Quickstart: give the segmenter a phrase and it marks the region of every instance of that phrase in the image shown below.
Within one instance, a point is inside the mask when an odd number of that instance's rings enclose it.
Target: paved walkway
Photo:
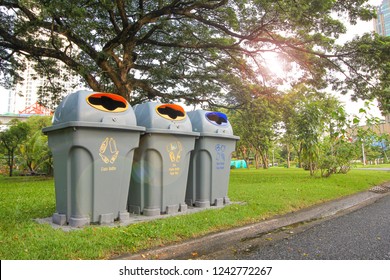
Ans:
[[[390,172],[390,168],[377,168],[371,167],[373,168],[356,168],[354,169],[361,170],[367,170],[382,171],[386,171]]]
[[[347,213],[330,219],[317,221],[309,223],[294,228],[287,228],[282,231],[273,232],[260,237],[250,243],[244,241],[243,248],[233,254],[218,256],[207,256],[208,259],[215,259],[230,257],[230,259],[267,260],[390,260],[390,221],[389,217],[390,209],[390,195],[386,195],[375,202],[350,213]]]
[[[315,220],[327,218],[343,213],[350,212],[373,203],[379,199],[390,194],[390,183],[373,189],[373,191],[366,191],[315,206],[285,215],[272,218],[272,219],[243,227],[221,232],[170,246],[149,250],[132,255],[126,254],[115,259],[181,259],[206,258],[213,254],[223,254],[227,248],[233,248],[234,244],[239,247],[241,241],[251,239],[275,230],[297,224]],[[237,246],[236,250],[241,249]]]

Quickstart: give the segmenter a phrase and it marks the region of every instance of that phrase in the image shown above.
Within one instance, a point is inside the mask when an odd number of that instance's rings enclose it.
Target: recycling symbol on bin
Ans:
[[[220,170],[226,169],[225,168],[225,161],[226,159],[225,154],[226,146],[222,144],[218,144],[215,146],[216,154],[216,168]]]
[[[102,143],[100,147],[99,154],[104,163],[108,164],[109,163],[113,164],[116,160],[119,153],[119,152],[117,148],[115,139],[111,137],[107,137]]]
[[[217,144],[215,147],[216,153],[217,151],[217,155],[216,157],[217,161],[224,162],[225,160],[225,154],[226,146],[221,144]]]
[[[171,162],[180,162],[182,149],[182,145],[180,141],[174,141],[176,142],[172,142],[167,145],[167,149],[169,156]]]

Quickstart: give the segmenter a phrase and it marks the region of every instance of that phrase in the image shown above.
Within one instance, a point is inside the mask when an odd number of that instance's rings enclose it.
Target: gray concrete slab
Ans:
[[[233,204],[243,204],[243,202],[231,202],[227,204],[216,206],[212,206],[203,208],[195,207],[188,206],[187,210],[184,212],[177,212],[169,214],[164,214],[153,216],[147,216],[136,214],[130,213],[130,218],[125,221],[116,221],[113,223],[101,225],[99,224],[92,224],[87,226],[100,227],[110,227],[127,226],[132,224],[150,221],[159,219],[163,219],[171,217],[183,215],[187,215],[203,211],[210,210],[219,209],[223,208],[228,205]],[[52,217],[48,217],[44,218],[39,218],[34,220],[41,224],[48,224],[55,229],[60,229],[67,232],[74,230],[80,230],[86,227],[73,227],[69,225],[61,225],[54,223]]]

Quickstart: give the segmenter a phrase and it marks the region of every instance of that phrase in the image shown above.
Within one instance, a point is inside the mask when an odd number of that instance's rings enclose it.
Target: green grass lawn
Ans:
[[[0,177],[0,259],[106,259],[122,253],[134,252],[153,247],[180,241],[210,233],[255,222],[272,216],[297,210],[318,203],[361,191],[390,180],[390,173],[381,171],[353,170],[346,175],[334,175],[329,178],[311,178],[307,172],[300,169],[272,168],[268,170],[232,170],[229,191],[229,196],[232,201],[246,202],[241,204],[233,204],[218,210],[207,210],[192,214],[173,217],[130,225],[113,227],[89,226],[79,230],[65,232],[59,229],[53,229],[50,225],[37,223],[33,219],[51,216],[55,210],[54,184],[52,179],[27,178],[12,178]]]

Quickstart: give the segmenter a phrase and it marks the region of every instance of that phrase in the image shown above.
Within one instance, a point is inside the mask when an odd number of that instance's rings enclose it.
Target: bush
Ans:
[[[357,156],[356,146],[352,143],[345,141],[341,139],[335,139],[333,142],[329,139],[325,139],[321,147],[321,154],[319,158],[318,165],[321,172],[321,176],[328,177],[333,174],[338,173],[345,174],[351,170],[352,160]]]

